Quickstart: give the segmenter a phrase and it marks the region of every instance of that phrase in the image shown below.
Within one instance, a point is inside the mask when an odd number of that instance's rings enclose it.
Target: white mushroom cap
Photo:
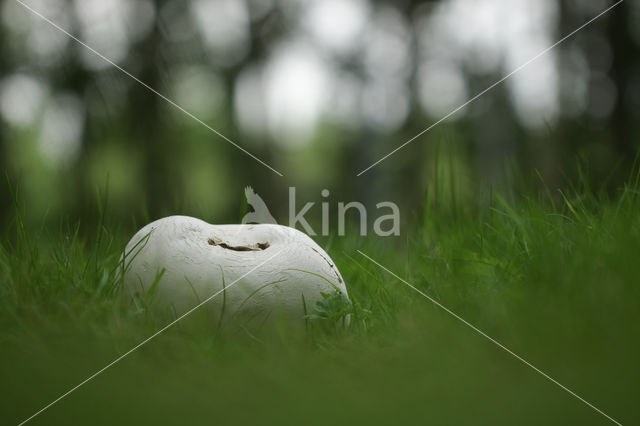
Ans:
[[[302,319],[306,311],[310,313],[315,303],[322,299],[321,292],[330,293],[338,291],[348,298],[346,286],[337,268],[329,256],[307,235],[293,228],[270,224],[248,225],[213,225],[192,217],[182,216],[170,216],[150,223],[135,234],[125,249],[125,286],[134,296],[148,292],[160,271],[165,269],[153,292],[153,305],[173,306],[178,316],[225,287],[224,292],[206,304],[210,307],[220,309],[224,300],[225,314],[255,313],[286,315]]]

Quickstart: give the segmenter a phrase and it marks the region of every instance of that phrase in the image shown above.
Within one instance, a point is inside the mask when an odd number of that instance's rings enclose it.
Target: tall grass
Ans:
[[[232,334],[216,332],[216,320],[203,309],[179,323],[33,420],[33,424],[345,424],[350,423],[389,424],[606,424],[608,420],[486,340],[355,252],[357,247],[624,424],[638,422],[637,387],[640,377],[640,261],[640,175],[636,175],[613,196],[583,184],[556,192],[544,190],[516,196],[493,193],[472,205],[468,193],[447,203],[437,193],[426,204],[423,217],[405,228],[405,246],[400,248],[384,240],[345,238],[334,241],[329,252],[339,267],[363,317],[349,328],[311,326],[307,331],[282,325],[256,334],[248,331]],[[80,225],[33,229],[23,223],[17,201],[16,214],[0,242],[0,424],[16,424],[163,326],[169,318],[135,306],[115,288],[119,256],[130,232],[115,231],[102,215],[97,229],[89,233]],[[331,315],[310,315],[311,321],[327,321]]]

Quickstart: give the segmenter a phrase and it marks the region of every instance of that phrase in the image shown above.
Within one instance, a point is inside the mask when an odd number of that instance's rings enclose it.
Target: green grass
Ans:
[[[351,328],[325,327],[320,314],[311,316],[309,330],[280,325],[258,333],[225,333],[215,328],[216,321],[204,311],[194,313],[32,420],[33,424],[609,424],[605,418],[358,254],[358,248],[526,359],[624,425],[640,422],[637,404],[640,373],[640,187],[636,179],[611,197],[583,188],[559,193],[512,197],[509,202],[494,193],[486,204],[430,203],[422,221],[404,228],[402,244],[382,239],[336,239],[328,251],[340,269],[365,321],[353,321]],[[0,244],[0,424],[17,424],[166,324],[168,317],[135,308],[112,286],[120,252],[135,229],[118,230],[102,223],[93,234],[77,226],[55,232],[25,226],[17,215]]]

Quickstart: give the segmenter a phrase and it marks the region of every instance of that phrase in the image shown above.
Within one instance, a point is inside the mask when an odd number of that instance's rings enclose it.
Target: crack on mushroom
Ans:
[[[223,247],[222,248],[235,251],[258,251],[265,250],[271,246],[268,242],[259,242],[255,244],[243,245],[234,246],[213,238],[208,238],[208,245]]]
[[[317,250],[315,248],[311,247],[310,247],[313,251],[317,253],[327,263],[334,272],[335,273],[339,283],[341,283],[343,282],[336,270],[334,264],[333,264],[323,255]]]

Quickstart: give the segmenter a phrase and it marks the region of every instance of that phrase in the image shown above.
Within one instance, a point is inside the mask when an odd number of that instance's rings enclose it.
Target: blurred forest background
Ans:
[[[360,177],[355,175],[614,3],[603,0],[442,0],[438,1],[326,0],[25,0],[27,4],[285,175],[280,177],[14,1],[1,2],[0,55],[0,168],[16,188],[29,221],[97,221],[97,193],[108,193],[107,215],[130,224],[133,217],[152,219],[169,214],[191,214],[215,223],[238,222],[243,210],[243,188],[250,184],[265,200],[278,220],[286,224],[288,186],[297,186],[297,205],[320,200],[320,190],[328,188],[334,201],[396,201],[406,216],[418,211],[436,186],[460,203],[486,190],[513,191],[523,177],[526,185],[540,185],[536,172],[552,190],[584,176],[596,187],[612,191],[627,177],[638,149],[640,129],[640,2],[627,1]],[[0,221],[10,221],[14,210],[9,184],[0,184]]]

